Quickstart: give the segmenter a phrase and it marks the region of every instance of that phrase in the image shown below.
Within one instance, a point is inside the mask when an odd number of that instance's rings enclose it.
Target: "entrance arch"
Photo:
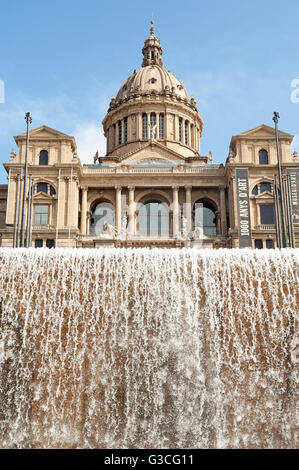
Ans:
[[[209,237],[213,237],[217,235],[217,226],[216,213],[216,209],[213,203],[209,201],[205,200],[199,200],[195,202],[193,210],[193,218],[194,228],[200,224],[203,228],[204,235]]]
[[[92,209],[92,213],[90,227],[90,235],[100,236],[102,231],[104,222],[108,222],[110,225],[114,226],[115,222],[115,210],[113,204],[107,201],[101,201],[94,204]]]
[[[150,237],[169,237],[169,209],[166,203],[162,202],[158,200],[150,200],[143,203],[139,209],[138,220],[138,233],[143,236]]]

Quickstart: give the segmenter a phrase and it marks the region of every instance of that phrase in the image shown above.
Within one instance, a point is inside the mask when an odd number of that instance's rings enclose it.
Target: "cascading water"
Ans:
[[[0,447],[5,448],[277,448],[297,447],[296,412],[298,366],[295,348],[298,344],[299,250],[214,250],[110,249],[92,250],[0,249],[1,338],[0,347]]]

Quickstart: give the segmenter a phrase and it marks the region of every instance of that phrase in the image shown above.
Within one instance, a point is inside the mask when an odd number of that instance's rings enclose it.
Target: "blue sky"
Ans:
[[[144,41],[149,34],[150,20],[154,14],[156,36],[160,38],[164,50],[163,59],[165,67],[173,72],[185,85],[190,95],[196,99],[199,111],[205,122],[200,152],[205,156],[212,150],[215,162],[225,162],[231,136],[262,124],[272,125],[273,111],[280,111],[280,129],[295,135],[293,147],[299,148],[299,103],[292,102],[290,93],[299,98],[299,0],[216,0],[212,1],[190,0],[166,0],[143,2],[134,0],[106,2],[99,0],[9,0],[0,2],[0,78],[5,86],[5,102],[0,104],[0,183],[6,183],[6,173],[1,164],[8,160],[11,149],[16,147],[13,136],[25,131],[24,113],[30,111],[33,119],[32,128],[44,124],[76,137],[81,162],[90,162],[97,149],[103,155],[106,148],[101,125],[111,99],[134,69],[140,68],[142,59],[141,51]],[[297,79],[297,88],[291,88],[291,83]]]

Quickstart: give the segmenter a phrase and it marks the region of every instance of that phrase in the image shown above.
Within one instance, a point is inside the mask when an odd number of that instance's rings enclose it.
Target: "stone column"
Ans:
[[[222,236],[226,236],[227,234],[227,229],[226,210],[225,191],[225,187],[220,187],[220,203],[221,223],[221,234]]]
[[[81,235],[86,235],[87,231],[86,232],[87,226],[86,222],[87,218],[87,193],[88,189],[86,187],[82,187],[82,192],[81,211],[81,228],[80,226],[81,231]]]
[[[58,225],[61,227],[65,227],[67,224],[67,218],[66,220],[67,214],[67,208],[66,203],[67,205],[67,195],[68,177],[66,176],[62,176],[61,179],[60,189],[59,202],[59,218]]]
[[[135,203],[134,196],[135,188],[133,187],[128,187],[129,191],[129,196],[128,215],[128,235],[134,235],[135,233]]]
[[[173,193],[173,237],[175,238],[179,237],[179,209],[178,194],[179,188],[178,186],[174,186],[172,187]]]
[[[166,111],[165,109],[164,116],[164,138],[165,140],[170,139],[169,132],[168,113],[167,115]]]
[[[137,115],[136,128],[136,140],[142,140],[142,113],[138,113]]]
[[[117,120],[114,124],[114,148],[116,148],[118,144],[118,122]]]
[[[115,209],[115,232],[117,237],[119,237],[121,233],[121,194],[122,188],[121,186],[117,186],[115,187],[116,193],[116,197],[115,202],[116,200]]]
[[[220,211],[216,211],[215,213],[216,223],[216,233],[217,237],[218,235],[222,235],[221,230],[221,222]]]
[[[193,227],[192,220],[192,186],[185,186],[186,200],[186,205],[185,207],[186,213],[184,214],[187,219],[187,228],[188,232],[192,231]]]
[[[11,170],[9,170],[9,173],[7,178],[8,180],[8,187],[6,213],[6,224],[13,225],[14,223],[15,200],[16,198],[16,179],[12,177],[11,176]]]
[[[69,228],[74,226],[73,221],[72,213],[74,210],[74,187],[73,189],[74,183],[73,185],[74,182],[72,174],[71,173],[71,177],[69,177],[68,182],[68,209],[67,220],[68,220],[67,224]]]

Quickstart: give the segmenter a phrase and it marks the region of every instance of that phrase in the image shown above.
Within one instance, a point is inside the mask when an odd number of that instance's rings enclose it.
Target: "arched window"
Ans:
[[[148,138],[148,122],[147,115],[148,114],[144,113],[142,115],[142,139],[145,140]]]
[[[260,193],[267,192],[271,192],[271,183],[267,182],[263,182],[261,183],[260,184]]]
[[[139,234],[150,237],[159,237],[163,236],[168,237],[169,235],[169,212],[168,207],[166,204],[159,201],[149,201],[142,205],[139,211]]]
[[[160,139],[164,139],[164,113],[160,113],[159,116],[159,137]]]
[[[216,236],[217,232],[215,210],[212,204],[204,201],[202,202],[199,201],[195,203],[194,210],[194,227],[199,225],[203,227],[204,234],[207,236]]]
[[[252,190],[252,195],[256,195],[261,194],[265,192],[269,192],[272,193],[272,187],[271,183],[267,182],[262,182],[257,185],[256,184]]]
[[[37,193],[42,192],[46,194],[49,194],[49,191],[51,196],[52,196],[56,194],[56,191],[54,187],[45,182],[38,182],[36,186],[36,191]]]
[[[263,149],[259,151],[259,164],[262,165],[267,165],[269,163],[268,152],[264,149]]]
[[[56,195],[56,191],[54,187],[50,185],[50,194],[51,196]]]
[[[42,192],[47,194],[48,192],[48,184],[46,183],[38,183],[37,186],[37,193]]]
[[[40,153],[39,158],[39,165],[48,165],[48,151],[44,150],[43,149]]]
[[[100,236],[102,232],[104,222],[106,222],[113,226],[114,226],[114,216],[115,212],[114,207],[111,203],[107,202],[100,202],[95,205],[92,211],[92,215],[90,227],[90,235]]]

